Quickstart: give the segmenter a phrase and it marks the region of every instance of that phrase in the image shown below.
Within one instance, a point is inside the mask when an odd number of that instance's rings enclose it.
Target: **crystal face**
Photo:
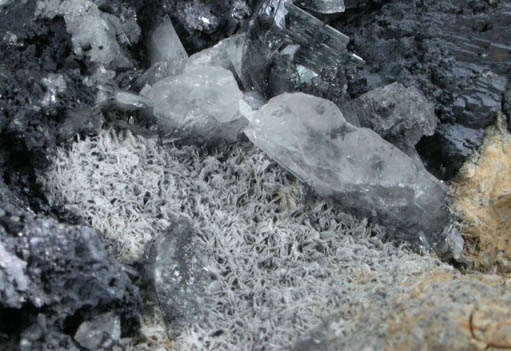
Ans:
[[[243,96],[231,72],[223,68],[214,66],[194,66],[189,68],[181,75],[166,78],[157,82],[143,93],[149,100],[152,105],[152,112],[156,118],[158,124],[162,131],[177,140],[205,143],[216,141],[232,141],[236,140],[241,130],[246,124],[246,119],[238,112],[238,101]]]
[[[350,40],[347,36],[315,17],[301,8],[288,1],[266,0],[261,5],[250,23],[247,34],[247,41],[242,63],[242,79],[244,87],[250,87],[267,97],[275,96],[285,92],[294,92],[299,91],[326,98],[338,103],[351,99],[347,93],[347,79],[343,68],[343,64],[364,62],[358,56],[348,51],[347,46]]]
[[[305,9],[315,12],[324,14],[328,14],[339,13],[344,12],[345,8],[344,0],[298,0],[293,3]]]
[[[176,62],[187,61],[188,56],[179,38],[169,17],[167,15],[162,22],[157,26],[151,34],[147,43],[146,44],[148,50],[150,62],[153,64],[164,61],[171,62]]]
[[[212,47],[203,50],[191,56],[187,63],[187,67],[196,65],[217,66],[222,67],[232,72],[239,81],[241,74],[242,57],[243,55],[244,45],[246,38],[246,34],[243,33],[232,36],[221,41]]]
[[[444,205],[446,187],[396,147],[382,139],[379,135],[370,129],[356,127],[346,121],[338,108],[330,101],[301,93],[286,93],[271,99],[268,103],[255,112],[245,133],[251,141],[298,178],[313,188],[316,193],[322,197],[333,199],[341,208],[361,217],[368,217],[387,227],[398,236],[416,243],[422,233],[428,240],[435,240],[436,234],[442,231],[449,221],[449,215]]]

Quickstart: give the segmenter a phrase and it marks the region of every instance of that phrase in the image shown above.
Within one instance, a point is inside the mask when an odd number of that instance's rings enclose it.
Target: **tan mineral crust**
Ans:
[[[462,351],[504,349],[511,350],[511,315],[509,307],[510,295],[506,292],[511,284],[511,280],[496,276],[449,274],[432,274],[409,291],[408,295],[397,299],[385,321],[387,335],[384,350],[389,351],[419,350],[424,351],[429,350]]]
[[[460,216],[463,226],[462,230],[465,235],[465,252],[473,261],[477,270],[485,272],[511,273],[511,243],[510,239],[511,217],[511,136],[503,122],[502,116],[497,124],[488,128],[481,148],[477,151],[465,162],[458,176],[451,184],[455,200],[452,207]]]
[[[501,276],[477,273],[464,275],[444,267],[440,267],[430,273],[425,273],[412,280],[388,290],[385,294],[375,294],[368,304],[350,306],[351,314],[344,311],[332,316],[319,327],[303,338],[295,347],[294,351],[319,351],[354,350],[374,351],[378,350],[393,351],[465,351],[488,350],[511,350],[511,312],[509,308],[511,301],[509,290],[511,286],[511,280]],[[346,322],[352,325],[348,330],[345,326]],[[341,333],[336,332],[342,329]]]

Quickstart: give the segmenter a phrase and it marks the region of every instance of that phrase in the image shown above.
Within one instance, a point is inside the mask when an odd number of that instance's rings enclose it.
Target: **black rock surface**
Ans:
[[[95,230],[89,227],[64,224],[52,219],[38,216],[26,208],[7,188],[4,183],[0,182],[0,279],[0,313],[2,320],[0,327],[0,334],[9,335],[16,340],[23,333],[22,345],[32,345],[26,350],[36,350],[43,346],[50,347],[49,334],[54,333],[66,338],[73,335],[81,323],[101,313],[114,312],[120,316],[123,334],[132,334],[138,328],[139,298],[138,290],[132,283],[123,267],[116,261],[109,257]]]
[[[47,20],[34,18],[35,2],[28,2],[14,2],[0,10],[0,167],[5,167],[5,179],[8,184],[20,189],[20,194],[32,200],[38,196],[33,186],[35,170],[46,166],[60,136],[59,124],[65,119],[65,111],[81,106],[92,106],[96,89],[84,86],[82,73],[85,69],[85,64],[73,55],[71,37],[67,34],[64,19]]]
[[[95,67],[87,58],[74,55],[72,37],[67,31],[65,19],[60,15],[50,19],[35,16],[37,1],[16,1],[0,7],[0,280],[0,349],[5,350],[79,350],[73,338],[80,324],[101,314],[111,312],[120,317],[123,334],[132,334],[138,329],[139,291],[132,283],[122,265],[109,256],[97,232],[90,227],[65,224],[48,217],[51,210],[36,181],[37,175],[49,164],[58,144],[64,144],[78,132],[94,132],[102,125],[102,112],[90,110],[95,104],[97,89],[93,84],[86,84],[86,79]],[[95,2],[102,10],[119,16],[119,22],[128,24],[137,7],[128,1]]]
[[[334,26],[353,39],[348,47],[366,60],[367,64],[354,67],[347,67],[348,90],[353,98],[376,87],[397,81],[406,86],[417,86],[435,105],[435,111],[441,122],[450,126],[438,130],[437,135],[422,140],[418,148],[429,165],[435,165],[434,173],[445,178],[453,176],[459,167],[459,160],[480,144],[474,144],[473,134],[494,122],[503,102],[503,95],[509,85],[511,66],[511,7],[510,1],[428,0],[396,0],[398,1],[375,2],[370,5],[347,11],[343,16],[339,16]],[[474,130],[466,135],[457,133],[452,141],[453,133],[445,133],[447,129],[460,129],[459,125]],[[430,148],[440,149],[439,153],[428,152]]]

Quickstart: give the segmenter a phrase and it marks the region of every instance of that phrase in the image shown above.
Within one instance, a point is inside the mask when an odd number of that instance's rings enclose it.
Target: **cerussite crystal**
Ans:
[[[193,141],[199,143],[206,143],[214,141],[234,141],[246,123],[246,119],[238,112],[238,101],[243,96],[231,72],[221,67],[209,66],[194,66],[186,70],[183,74],[173,77],[169,77],[157,82],[149,89],[143,93],[153,106],[152,111],[161,130],[179,140]]]
[[[346,121],[337,106],[330,101],[301,93],[287,93],[273,98],[253,115],[249,125],[245,132],[251,141],[298,178],[306,183],[320,196],[333,199],[342,209],[363,217],[369,217],[390,229],[397,237],[417,243],[421,240],[434,241],[448,223],[450,215],[444,205],[446,186],[422,168],[415,164],[411,158],[370,129],[355,127]]]

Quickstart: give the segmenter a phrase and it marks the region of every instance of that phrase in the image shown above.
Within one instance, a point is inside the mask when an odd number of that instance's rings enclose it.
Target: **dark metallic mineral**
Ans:
[[[398,82],[383,87],[375,89],[341,106],[341,110],[347,121],[355,125],[372,129],[386,140],[399,147],[403,145],[413,148],[424,135],[433,135],[437,124],[437,118],[434,113],[433,106],[418,89],[414,87],[406,88]]]
[[[470,1],[466,0],[418,1],[399,0],[388,2],[377,2],[372,6],[348,10],[339,18],[334,27],[349,35],[353,39],[349,48],[357,52],[368,64],[364,66],[350,67],[348,89],[352,98],[380,86],[398,81],[406,87],[417,86],[435,106],[435,112],[441,122],[481,130],[493,123],[502,105],[504,92],[509,89],[509,79],[511,71],[511,56],[510,52],[511,32],[511,3],[507,1]],[[435,173],[447,178],[455,174],[461,163],[452,161],[452,156],[463,159],[468,147],[472,150],[480,144],[473,144],[472,132],[466,136],[457,132],[454,140],[449,140],[451,134],[444,134],[440,137],[425,138],[419,145],[420,153],[427,158],[430,165],[437,165]],[[440,149],[440,153],[427,152],[429,148]],[[451,146],[461,143],[464,147],[458,150]]]
[[[123,334],[133,333],[138,326],[139,295],[138,290],[131,282],[124,268],[116,261],[109,257],[95,230],[89,227],[63,224],[51,219],[37,216],[29,210],[0,181],[0,315],[2,319],[0,326],[0,334],[5,333],[15,339],[22,335],[21,345],[25,345],[23,350],[35,350],[51,346],[47,343],[53,334],[67,338],[75,332],[81,322],[106,312],[114,312],[120,316]]]

